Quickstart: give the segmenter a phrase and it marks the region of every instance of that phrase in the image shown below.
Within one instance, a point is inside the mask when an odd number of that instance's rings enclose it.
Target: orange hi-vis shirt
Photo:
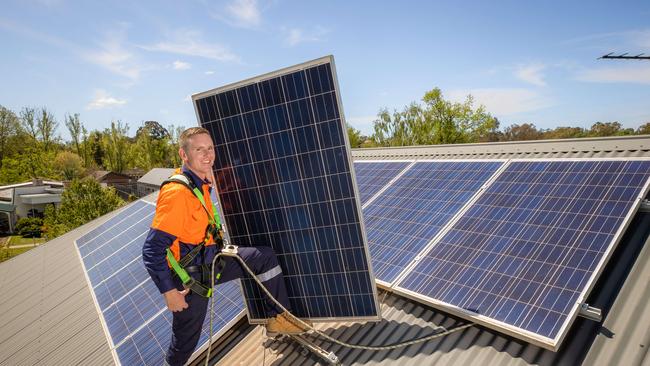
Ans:
[[[208,214],[197,197],[185,186],[179,183],[172,182],[164,185],[160,190],[156,206],[156,210],[149,233],[143,247],[143,259],[145,266],[159,289],[163,293],[177,286],[173,279],[166,257],[166,248],[170,249],[178,261],[193,248],[204,240],[207,227],[209,223]],[[175,174],[185,173],[193,181],[196,186],[201,188],[207,207],[211,210],[210,183],[202,180],[189,170],[184,168],[176,170]],[[197,255],[190,265],[209,264],[217,250],[214,238],[210,237],[205,249],[203,256]]]

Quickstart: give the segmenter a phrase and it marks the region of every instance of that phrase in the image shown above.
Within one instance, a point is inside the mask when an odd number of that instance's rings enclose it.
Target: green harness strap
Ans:
[[[184,268],[190,263],[212,236],[215,241],[220,238],[221,224],[219,216],[215,205],[211,201],[212,213],[208,208],[202,193],[185,174],[176,174],[165,180],[161,185],[161,189],[165,184],[173,182],[179,183],[190,189],[199,200],[208,217],[208,223],[203,241],[197,245],[178,262],[169,248],[167,248],[167,258],[173,270],[179,277],[185,287],[191,289],[198,294],[205,297],[211,297],[212,293],[212,289],[193,279]],[[218,273],[216,278],[220,278],[220,273]]]

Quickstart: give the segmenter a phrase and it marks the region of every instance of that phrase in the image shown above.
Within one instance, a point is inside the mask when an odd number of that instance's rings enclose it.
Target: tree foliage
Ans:
[[[360,131],[351,126],[352,125],[347,124],[347,130],[348,138],[351,148],[361,148],[365,141],[366,141],[367,137],[362,135]]]
[[[431,144],[448,144],[474,142],[479,141],[498,129],[498,120],[486,112],[483,106],[476,107],[470,94],[463,103],[446,101],[439,88],[426,92],[421,103],[413,102],[401,111],[395,111],[391,113],[385,108],[380,111],[374,123],[374,131],[373,140],[379,146],[401,146]]]
[[[543,131],[538,130],[534,124],[530,123],[525,123],[520,125],[514,124],[505,128],[503,134],[503,139],[506,141],[513,141],[534,140],[541,139],[544,133]]]
[[[129,128],[128,124],[122,124],[120,120],[111,122],[111,128],[104,131],[104,135],[102,137],[102,146],[105,152],[103,164],[107,169],[121,174],[127,167],[129,156],[129,151],[128,138],[127,136]]]
[[[63,151],[58,153],[54,161],[54,167],[64,180],[72,180],[81,177],[84,172],[83,162],[81,158],[76,154],[72,152],[67,151]]]
[[[40,238],[42,234],[43,219],[39,217],[25,217],[19,219],[16,224],[15,231],[23,237],[33,237]]]
[[[40,109],[39,117],[36,123],[36,127],[38,135],[37,136],[43,144],[44,151],[51,151],[52,145],[56,139],[55,134],[58,127],[58,123],[53,115],[44,107]]]
[[[14,112],[0,105],[0,169],[2,166],[2,161],[12,146],[10,143],[12,137],[16,136],[20,131],[20,123],[18,118]]]
[[[50,207],[46,209],[44,225],[46,236],[50,239],[75,228],[112,211],[122,206],[124,202],[115,192],[113,188],[104,188],[97,182],[91,178],[80,179],[76,179],[71,182],[70,186],[65,189],[62,195],[61,203],[58,209]]]

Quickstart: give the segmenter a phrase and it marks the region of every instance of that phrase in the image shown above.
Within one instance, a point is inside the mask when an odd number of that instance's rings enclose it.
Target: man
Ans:
[[[199,339],[209,299],[189,289],[184,289],[181,281],[172,271],[166,256],[168,247],[177,262],[205,240],[198,253],[185,268],[190,275],[205,286],[210,287],[210,265],[219,248],[215,243],[214,232],[207,229],[211,221],[212,203],[210,199],[212,168],[215,157],[213,142],[207,130],[198,126],[185,130],[181,135],[179,153],[184,165],[177,172],[187,176],[190,187],[178,182],[170,182],[162,186],[157,200],[156,211],[149,233],[143,246],[143,260],[146,268],[165,300],[169,310],[173,312],[172,337],[166,358],[169,365],[184,365],[194,351]],[[273,250],[268,247],[240,247],[237,253],[258,276],[273,295],[285,308],[289,309],[289,303],[281,270]],[[266,326],[268,333],[298,334],[304,331],[288,314],[283,312],[269,300],[266,309],[269,319]],[[221,283],[245,276],[245,271],[235,258],[223,257],[224,261],[221,276],[216,283]],[[204,197],[205,207],[192,190],[191,186],[198,188]]]

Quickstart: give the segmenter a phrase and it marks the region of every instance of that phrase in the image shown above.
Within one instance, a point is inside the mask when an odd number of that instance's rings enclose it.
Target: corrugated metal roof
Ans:
[[[174,173],[175,169],[171,168],[153,168],[138,180],[138,183],[142,183],[156,186],[160,186],[160,184]]]
[[[353,158],[359,160],[382,159],[453,159],[464,158],[468,159],[485,158],[493,159],[508,158],[567,158],[590,157],[598,158],[615,157],[638,157],[650,155],[650,136],[646,135],[638,136],[612,137],[552,140],[521,141],[509,142],[464,144],[403,147],[352,149]]]
[[[105,218],[83,226],[49,242],[5,262],[0,265],[0,291],[3,295],[0,300],[0,365],[23,365],[84,364],[91,356],[95,364],[111,364],[113,359],[84,275],[73,241],[84,232],[91,230],[105,220]]]

